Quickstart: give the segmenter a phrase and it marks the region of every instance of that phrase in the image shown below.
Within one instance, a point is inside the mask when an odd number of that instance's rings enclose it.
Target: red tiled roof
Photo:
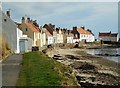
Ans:
[[[33,24],[26,22],[25,24],[34,32],[39,32],[39,31]]]
[[[54,30],[55,30],[52,24],[46,24],[42,27],[45,28],[46,28],[52,35]]]
[[[113,33],[109,32],[110,33],[99,33],[99,36],[108,36],[113,37],[117,37],[118,34],[117,33]]]
[[[74,36],[73,39],[80,39],[78,37]]]
[[[71,34],[66,34],[67,37],[73,37],[73,34],[69,33]]]
[[[114,33],[109,36],[113,37],[117,37],[118,34],[116,33]]]
[[[66,30],[70,33],[73,31],[71,30]]]
[[[22,27],[20,23],[15,22],[15,23],[20,30],[22,30]]]
[[[110,36],[111,33],[110,32],[108,33],[99,33],[99,36]]]
[[[81,34],[92,34],[90,32],[82,28],[77,28],[77,31]]]

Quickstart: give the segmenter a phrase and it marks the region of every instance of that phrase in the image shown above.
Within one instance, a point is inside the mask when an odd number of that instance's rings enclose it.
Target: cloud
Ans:
[[[26,15],[32,18],[33,19],[37,19],[40,25],[44,25],[46,23],[50,23],[50,22],[55,24],[58,26],[63,27],[72,28],[72,26],[83,26],[83,25],[87,27],[88,28],[93,29],[96,34],[100,31],[105,31],[103,30],[109,31],[109,30],[113,31],[117,31],[117,26],[118,12],[118,7],[117,3],[109,2],[103,2],[99,3],[95,2],[94,3],[86,2],[87,3],[83,2],[78,3],[74,2],[38,2],[40,3],[36,2],[33,3],[29,2],[20,2],[22,3],[14,2],[6,2],[4,3],[3,4],[3,9],[4,11],[9,8],[11,9],[12,16],[14,21],[20,21],[21,17]]]

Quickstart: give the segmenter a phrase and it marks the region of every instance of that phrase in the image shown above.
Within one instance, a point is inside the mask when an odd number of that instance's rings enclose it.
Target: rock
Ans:
[[[120,56],[120,54],[109,54],[105,53],[107,54],[96,54],[94,55],[105,56]]]
[[[56,54],[58,55],[54,55],[54,57],[63,57],[59,55],[61,54]]]
[[[47,53],[47,49],[42,50],[43,53],[46,54]]]
[[[61,60],[65,59],[61,56],[59,55],[61,54],[56,54],[58,55],[54,55],[53,58],[53,59],[57,60]]]
[[[80,76],[76,76],[76,78],[79,82],[81,79],[81,77]]]
[[[79,60],[79,58],[72,55],[66,55],[64,56],[70,59],[74,59]]]
[[[46,46],[48,47],[46,48],[53,48],[55,47],[51,44]]]
[[[73,67],[73,68],[78,69],[80,68],[83,63],[81,62],[74,62]]]
[[[79,69],[86,70],[96,70],[96,67],[93,65],[86,63],[82,65],[81,66]]]

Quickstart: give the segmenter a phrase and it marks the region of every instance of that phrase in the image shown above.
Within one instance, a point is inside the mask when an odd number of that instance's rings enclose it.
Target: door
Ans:
[[[19,42],[20,52],[25,52],[25,41],[21,41]]]

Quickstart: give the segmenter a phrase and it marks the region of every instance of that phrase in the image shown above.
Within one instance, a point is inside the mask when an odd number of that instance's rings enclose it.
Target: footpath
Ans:
[[[12,55],[6,58],[6,60],[2,62],[2,84],[3,88],[5,86],[16,86],[17,78],[18,80],[20,70],[22,65],[21,66],[22,58],[22,54],[16,54]]]

